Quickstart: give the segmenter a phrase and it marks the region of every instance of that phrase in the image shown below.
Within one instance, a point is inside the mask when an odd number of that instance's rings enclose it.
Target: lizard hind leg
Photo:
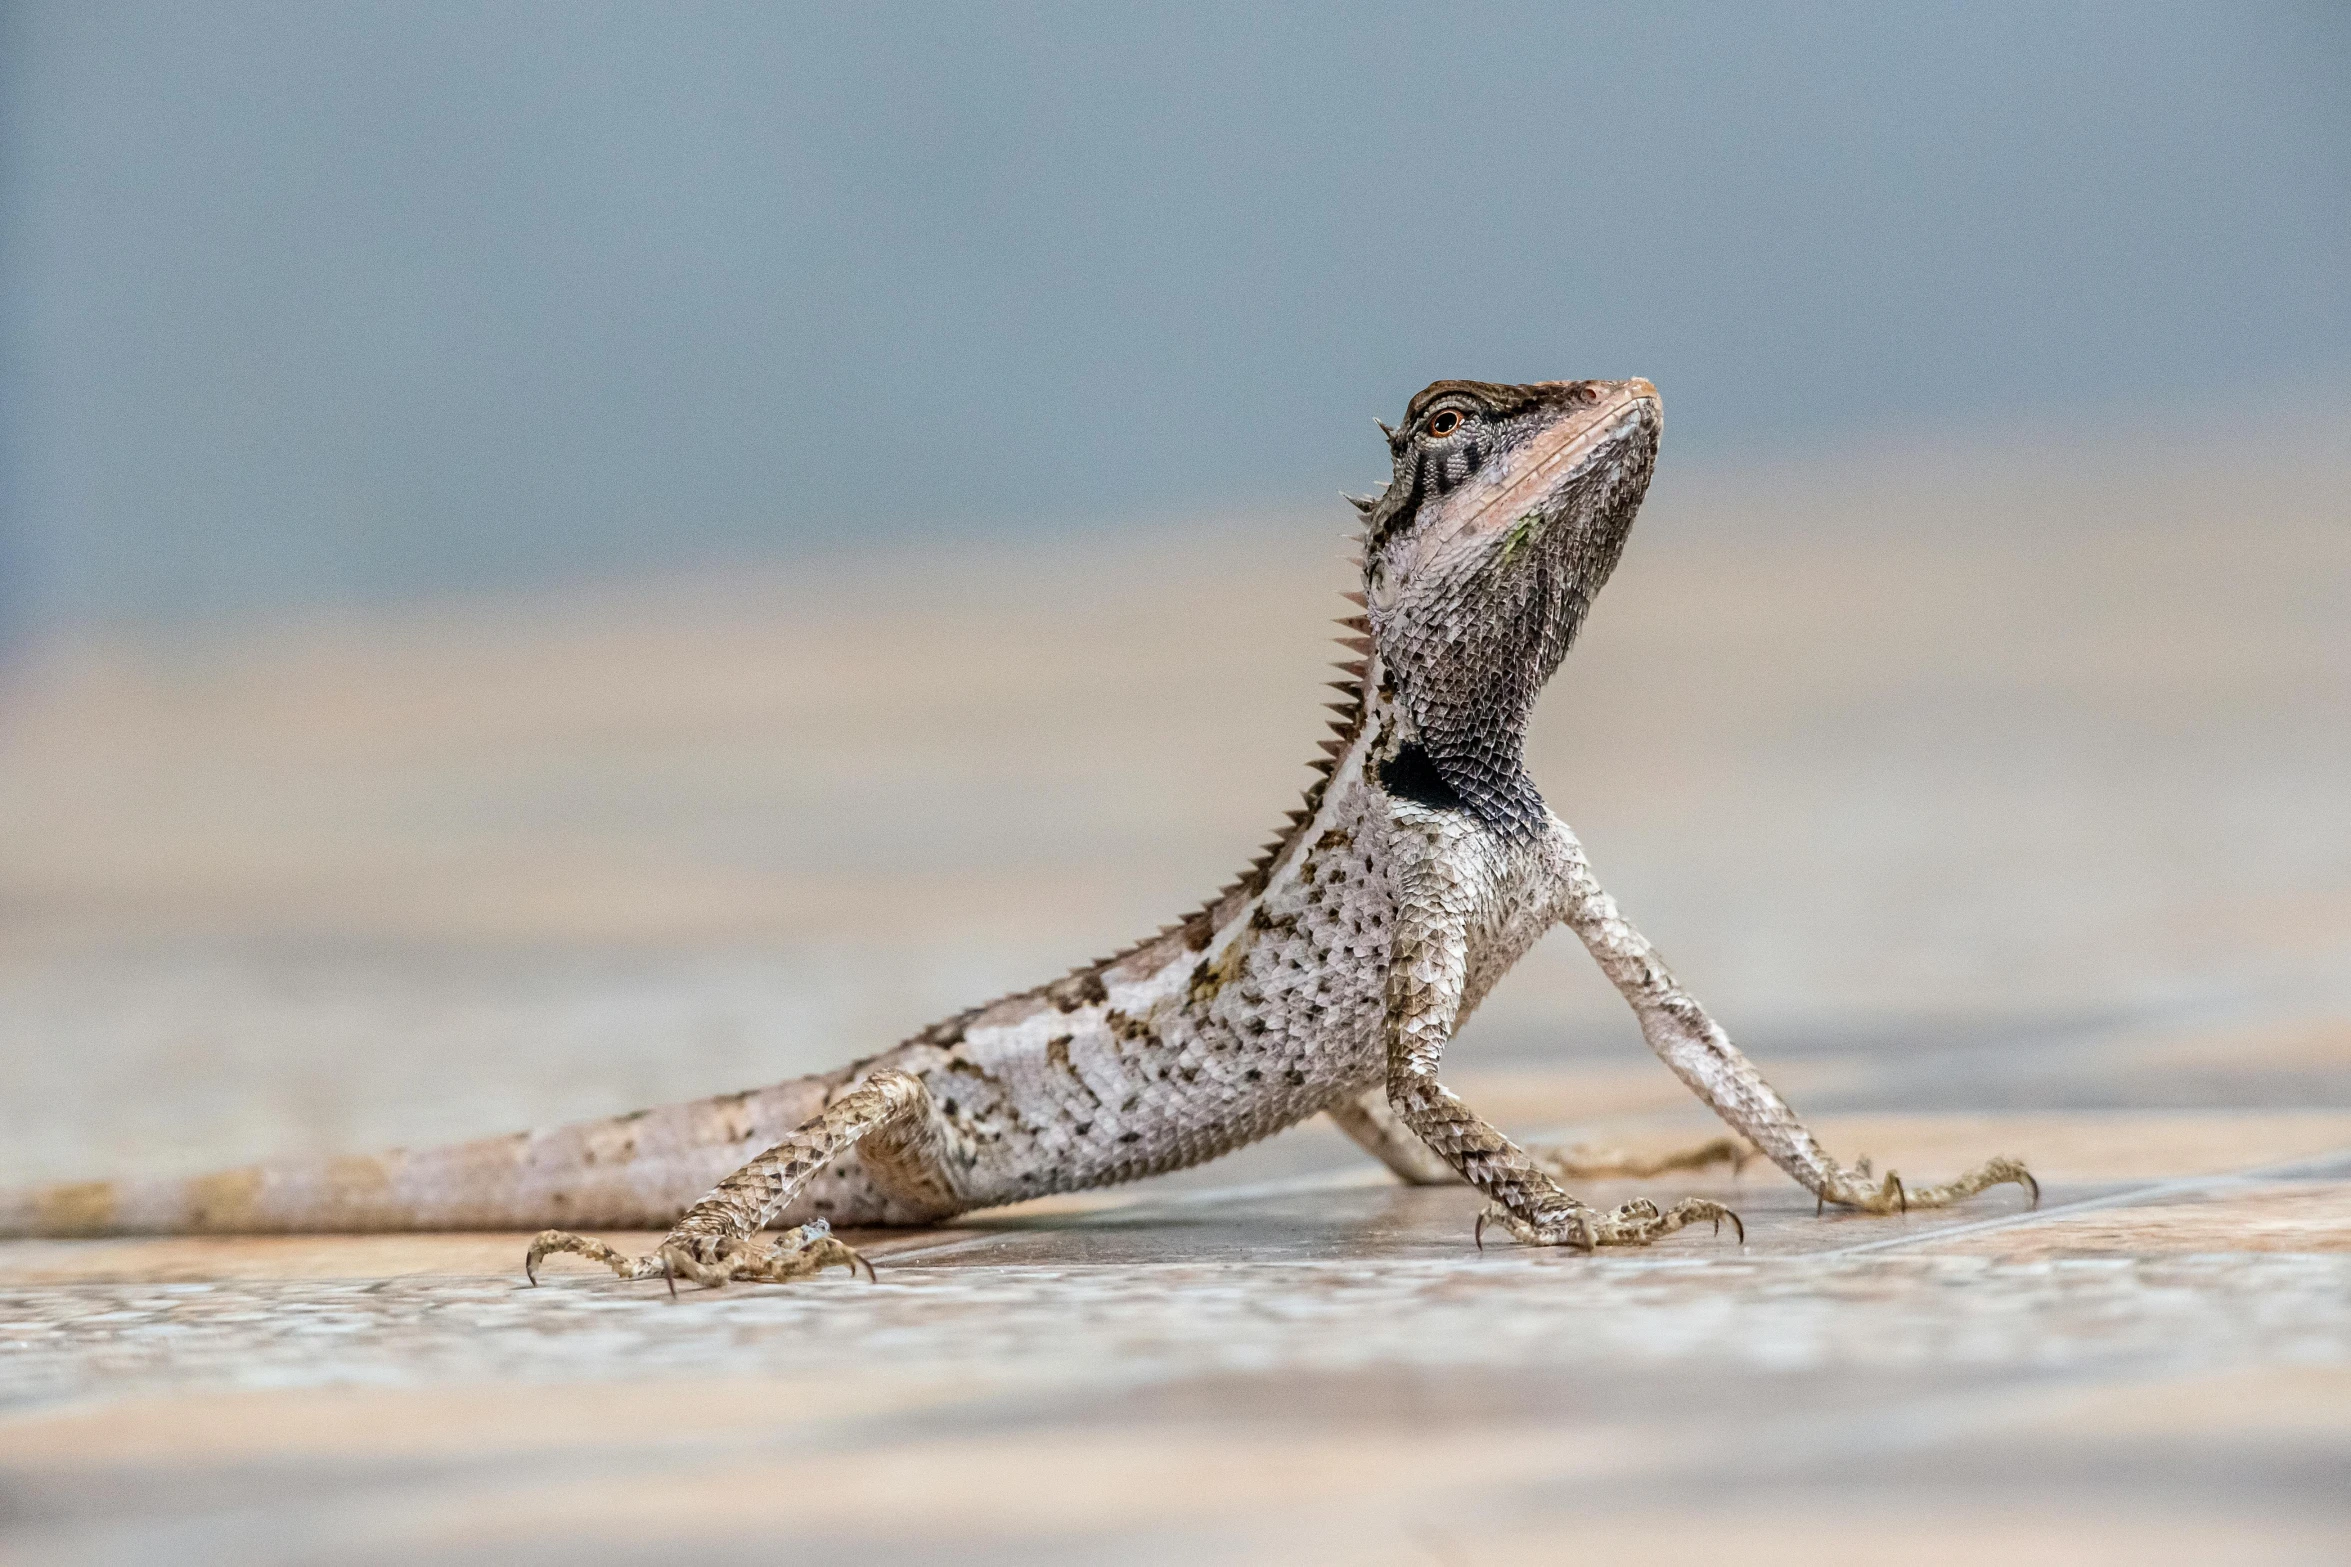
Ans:
[[[1748,1161],[1758,1156],[1752,1146],[1737,1138],[1723,1136],[1660,1154],[1645,1156],[1593,1145],[1532,1144],[1526,1147],[1527,1156],[1556,1181],[1651,1178],[1663,1174],[1727,1164],[1736,1176]]]
[[[833,1266],[873,1273],[870,1263],[833,1235],[822,1218],[780,1234],[772,1246],[761,1247],[757,1235],[819,1171],[855,1146],[870,1173],[918,1207],[944,1215],[960,1208],[941,1156],[948,1133],[922,1080],[901,1070],[883,1069],[872,1073],[783,1140],[735,1171],[685,1213],[652,1254],[632,1257],[595,1238],[557,1230],[542,1231],[532,1242],[525,1261],[526,1276],[535,1285],[538,1265],[551,1255],[569,1253],[609,1267],[622,1279],[681,1279],[713,1288],[731,1281],[780,1282],[811,1276]]]
[[[1720,1136],[1696,1144],[1648,1156],[1589,1145],[1528,1144],[1523,1150],[1527,1158],[1557,1183],[1607,1179],[1642,1179],[1726,1163],[1735,1176],[1758,1152],[1738,1137]],[[1336,1101],[1325,1109],[1330,1119],[1349,1137],[1409,1185],[1457,1184],[1463,1178],[1407,1125],[1388,1102],[1384,1085]]]

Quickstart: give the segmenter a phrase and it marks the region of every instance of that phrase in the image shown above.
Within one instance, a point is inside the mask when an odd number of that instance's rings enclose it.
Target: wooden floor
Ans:
[[[0,1558],[31,1563],[734,1559],[1023,1561],[2338,1562],[2351,1555],[2351,441],[2327,427],[2200,459],[2147,440],[2065,452],[1986,448],[1661,483],[1626,563],[1538,722],[1536,772],[1622,902],[1836,1152],[1931,1180],[1995,1153],[2026,1157],[2046,1187],[1892,1219],[1826,1215],[1768,1167],[1584,1192],[1718,1195],[1746,1216],[1748,1242],[1689,1231],[1647,1252],[1589,1257],[1474,1244],[1465,1190],[1402,1190],[1319,1123],[1178,1177],[864,1238],[880,1278],[670,1295],[562,1264],[524,1288],[519,1235],[0,1243]],[[788,572],[50,651],[15,672],[0,747],[0,1039],[12,1180],[168,1169],[475,1134],[775,1079],[836,1061],[1157,925],[1235,869],[1305,776],[1325,606],[1343,583],[1316,523],[1268,517],[1148,537],[836,557]],[[1569,941],[1552,941],[1515,974],[1457,1045],[1449,1081],[1513,1132],[1660,1150],[1711,1130]]]

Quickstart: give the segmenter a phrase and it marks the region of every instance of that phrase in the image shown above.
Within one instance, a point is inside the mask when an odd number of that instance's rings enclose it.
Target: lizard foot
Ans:
[[[1735,1176],[1757,1152],[1742,1140],[1725,1136],[1664,1154],[1646,1157],[1589,1145],[1535,1145],[1525,1149],[1531,1160],[1555,1180],[1563,1183],[1584,1180],[1618,1178],[1647,1178],[1675,1171],[1696,1169],[1727,1162]]]
[[[1499,1224],[1525,1245],[1564,1246],[1589,1251],[1605,1246],[1645,1246],[1692,1223],[1710,1220],[1717,1234],[1725,1220],[1731,1224],[1742,1246],[1745,1240],[1743,1220],[1731,1209],[1707,1199],[1689,1198],[1662,1210],[1647,1199],[1638,1199],[1606,1213],[1579,1203],[1543,1211],[1525,1218],[1491,1202],[1479,1217],[1476,1235],[1482,1250],[1482,1232],[1488,1223]]]
[[[1816,1192],[1816,1212],[1832,1203],[1875,1215],[1946,1206],[2000,1184],[2013,1183],[2027,1188],[2032,1206],[2037,1206],[2041,1196],[2038,1182],[2020,1161],[2010,1158],[1995,1158],[1950,1182],[1928,1186],[1910,1186],[1890,1170],[1881,1182],[1876,1181],[1870,1160],[1864,1156],[1849,1169],[1841,1169]]]
[[[778,1235],[772,1246],[762,1247],[757,1238],[672,1232],[654,1253],[633,1258],[596,1239],[558,1230],[543,1231],[533,1240],[526,1257],[526,1277],[536,1285],[536,1267],[548,1256],[568,1252],[608,1266],[622,1279],[667,1278],[673,1293],[679,1277],[712,1288],[732,1281],[781,1282],[811,1276],[836,1265],[853,1273],[862,1267],[870,1281],[875,1273],[866,1258],[831,1235],[829,1222],[819,1219]]]

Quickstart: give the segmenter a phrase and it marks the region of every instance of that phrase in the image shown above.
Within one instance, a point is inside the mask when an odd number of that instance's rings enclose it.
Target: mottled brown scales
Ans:
[[[1658,1173],[1762,1153],[1827,1202],[1878,1213],[1957,1200],[1999,1181],[2032,1182],[2015,1161],[1995,1160],[1947,1186],[1916,1187],[1832,1160],[1600,889],[1574,836],[1543,802],[1521,761],[1526,718],[1615,563],[1655,462],[1662,417],[1654,389],[1641,380],[1508,386],[1449,380],[1424,388],[1391,438],[1392,481],[1367,500],[1362,613],[1342,618],[1341,701],[1304,802],[1245,874],[1182,922],[1048,984],[968,1010],[838,1072],[579,1126],[381,1158],[266,1166],[184,1182],[87,1182],[0,1197],[0,1234],[533,1227],[559,1221],[530,1245],[526,1268],[568,1251],[635,1278],[780,1281],[862,1264],[829,1227],[923,1223],[1032,1196],[1122,1181],[1196,1164],[1322,1111],[1407,1181],[1466,1180],[1484,1194],[1488,1221],[1530,1245],[1643,1245],[1691,1223],[1737,1220],[1701,1198],[1597,1211],[1563,1184],[1586,1176]],[[1497,981],[1549,928],[1571,927],[1631,1006],[1655,1052],[1739,1134],[1655,1161],[1599,1151],[1520,1149],[1443,1085],[1444,1047]],[[669,1227],[654,1253],[625,1257],[579,1229]]]

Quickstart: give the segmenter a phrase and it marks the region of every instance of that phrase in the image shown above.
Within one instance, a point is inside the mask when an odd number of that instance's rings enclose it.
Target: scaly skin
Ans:
[[[1488,1221],[1529,1245],[1643,1245],[1691,1222],[1738,1222],[1719,1204],[1695,1199],[1600,1213],[1559,1183],[1744,1158],[1751,1144],[1823,1202],[1878,1213],[1955,1201],[1999,1182],[2031,1184],[2015,1160],[1995,1160],[1944,1186],[1908,1187],[1830,1158],[1600,888],[1570,830],[1545,806],[1522,762],[1524,726],[1611,569],[1654,467],[1660,404],[1647,381],[1515,385],[1439,381],[1391,435],[1392,481],[1364,510],[1366,614],[1346,621],[1347,665],[1322,773],[1284,833],[1237,883],[1155,937],[1036,989],[988,1003],[837,1072],[750,1093],[419,1154],[263,1167],[179,1183],[100,1182],[0,1197],[0,1234],[673,1226],[653,1254],[628,1257],[569,1228],[548,1229],[533,1242],[525,1266],[573,1252],[621,1275],[775,1281],[856,1266],[830,1227],[932,1223],[952,1214],[1191,1166],[1323,1112],[1408,1180],[1465,1179],[1486,1197]],[[1744,1141],[1721,1140],[1645,1167],[1622,1157],[1518,1148],[1481,1119],[1439,1079],[1445,1045],[1501,976],[1555,923],[1575,931],[1633,1008],[1651,1047]],[[769,1247],[756,1237],[771,1225],[789,1232]]]

